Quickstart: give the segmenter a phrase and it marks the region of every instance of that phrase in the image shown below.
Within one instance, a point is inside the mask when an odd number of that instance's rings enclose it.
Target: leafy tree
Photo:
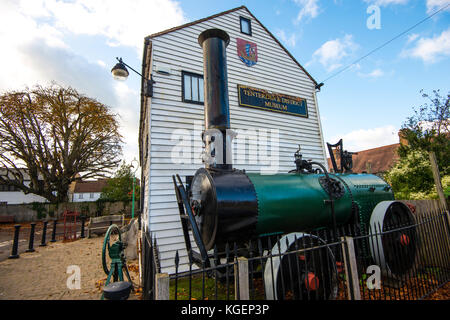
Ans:
[[[0,95],[0,183],[15,186],[26,194],[33,193],[41,196],[52,202],[63,202],[68,200],[67,192],[70,184],[77,179],[83,179],[105,177],[111,175],[112,171],[120,162],[119,157],[122,150],[117,115],[113,114],[108,107],[92,98],[87,97],[70,87],[65,88],[54,83],[47,87],[37,86],[31,89],[27,88],[21,91],[10,91]],[[24,181],[28,178],[31,182],[29,184]]]
[[[133,174],[132,165],[127,165],[124,161],[119,169],[118,169],[113,178],[109,179],[107,185],[103,189],[99,200],[116,201],[123,201],[127,202],[132,201],[133,179]],[[140,191],[139,182],[136,178],[135,183],[135,201],[138,202],[139,201]]]
[[[433,90],[434,97],[432,97],[421,90],[422,96],[428,100],[428,101],[417,109],[413,109],[414,113],[413,116],[409,117],[402,127],[402,131],[403,137],[408,141],[407,145],[402,145],[398,150],[400,157],[405,157],[411,152],[420,151],[435,152],[441,175],[445,175],[450,174],[450,92],[445,96],[442,97],[439,90]]]
[[[399,147],[398,152],[400,159],[391,170],[386,173],[385,178],[392,186],[397,198],[410,199],[438,198],[437,194],[435,190],[434,181],[429,158],[429,152],[433,151],[436,155],[437,160],[444,189],[448,188],[450,169],[450,113],[449,108],[450,102],[450,92],[444,98],[437,89],[433,91],[434,97],[424,93],[422,89],[421,95],[428,101],[417,109],[413,108],[414,114],[403,124],[401,132],[402,136],[407,142]]]
[[[393,168],[386,173],[385,178],[391,185],[397,199],[408,199],[433,198],[437,197],[437,193],[434,192],[434,181],[430,163],[428,153],[420,150],[411,152],[400,158]]]

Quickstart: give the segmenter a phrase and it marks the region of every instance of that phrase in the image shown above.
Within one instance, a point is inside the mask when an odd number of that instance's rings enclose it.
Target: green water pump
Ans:
[[[102,263],[103,269],[107,276],[103,294],[101,298],[103,301],[104,297],[110,299],[126,299],[133,287],[130,275],[126,263],[126,258],[124,252],[125,245],[122,241],[120,229],[117,225],[113,224],[108,229],[105,236],[102,251]],[[125,283],[123,275],[124,271],[128,279],[129,283]],[[118,237],[118,240],[111,244],[112,240],[112,237]],[[113,281],[110,285],[111,277],[113,277]],[[108,262],[110,262],[110,268],[108,268]]]

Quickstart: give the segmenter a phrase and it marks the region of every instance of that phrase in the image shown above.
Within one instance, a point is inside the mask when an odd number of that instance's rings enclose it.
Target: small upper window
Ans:
[[[241,33],[243,33],[251,36],[252,35],[251,28],[251,23],[250,19],[242,17],[240,17],[240,27]]]
[[[204,91],[203,76],[198,74],[190,73],[182,71],[182,101],[192,103],[200,104],[204,104]]]

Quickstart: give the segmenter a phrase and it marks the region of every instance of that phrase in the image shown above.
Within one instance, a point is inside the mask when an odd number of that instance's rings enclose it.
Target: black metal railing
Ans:
[[[377,224],[370,228],[369,235],[354,237],[355,245],[360,251],[364,251],[363,247],[369,245],[369,249],[357,255],[358,269],[358,274],[360,281],[361,298],[367,300],[416,300],[425,299],[434,292],[450,281],[450,242],[447,215],[446,211],[432,211],[415,217],[415,223],[407,225],[400,222],[383,225]],[[381,281],[377,284],[371,276],[377,265],[381,274]],[[389,248],[382,253],[380,243]],[[370,272],[366,272],[370,266],[376,266],[371,268]],[[377,258],[374,263],[372,256]]]
[[[63,220],[52,219],[39,222],[32,222],[29,224],[16,225],[11,245],[11,258],[19,258],[21,253],[26,252],[33,252],[35,251],[34,247],[37,245],[42,247],[46,246],[49,242],[53,243],[60,240],[64,240],[65,235],[64,222]],[[86,217],[82,216],[78,222],[72,229],[72,234],[76,234],[78,238],[85,238],[86,222]]]
[[[434,211],[415,216],[414,222],[394,221],[382,225],[374,223],[367,231],[354,225],[338,228],[335,232],[332,228],[285,235],[274,235],[238,244],[228,244],[220,248],[216,247],[208,253],[208,260],[197,257],[193,259],[194,251],[187,252],[188,264],[181,264],[180,252],[175,252],[173,272],[170,276],[166,296],[157,298],[176,300],[327,300],[411,300],[426,299],[444,285],[450,281],[450,235],[447,215],[446,211]],[[156,242],[148,233],[144,233],[143,255],[144,299],[155,299],[155,277],[161,270]]]
[[[142,246],[142,263],[143,267],[142,284],[142,291],[143,293],[142,298],[145,300],[155,300],[155,278],[156,274],[161,272],[161,269],[159,261],[159,255],[157,247],[156,238],[152,237],[149,233],[143,231]]]

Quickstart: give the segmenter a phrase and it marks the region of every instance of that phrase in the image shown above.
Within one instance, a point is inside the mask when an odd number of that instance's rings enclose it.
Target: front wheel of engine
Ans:
[[[369,240],[371,255],[376,264],[380,266],[384,273],[392,277],[397,277],[405,274],[413,267],[416,259],[418,242],[417,233],[414,218],[408,206],[399,201],[382,201],[373,210],[370,221],[371,236]]]
[[[323,240],[316,236],[302,233],[292,233],[282,237],[275,245],[271,251],[271,254],[265,263],[264,277],[266,297],[269,300],[331,300],[336,298],[338,294],[338,277],[334,255],[329,247],[325,247],[313,248],[327,244]]]

